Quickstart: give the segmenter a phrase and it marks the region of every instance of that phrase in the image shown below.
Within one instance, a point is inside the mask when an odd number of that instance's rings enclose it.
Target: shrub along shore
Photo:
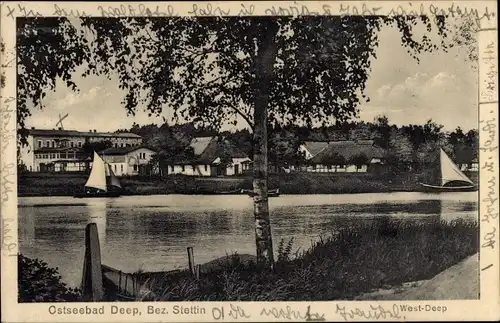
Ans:
[[[225,262],[209,271],[202,272],[197,280],[188,274],[175,281],[166,277],[156,276],[148,285],[150,292],[137,300],[186,301],[266,301],[331,300],[350,300],[361,294],[380,288],[400,285],[406,282],[429,279],[466,258],[478,252],[478,223],[471,220],[457,220],[450,222],[394,222],[385,217],[368,225],[356,225],[331,234],[318,242],[308,250],[294,255],[292,243],[281,243],[275,268],[271,271],[258,267],[253,260],[241,261],[237,255],[230,256]],[[78,301],[78,291],[70,290],[61,282],[57,272],[40,262],[19,256],[19,302],[42,301]]]
[[[368,173],[337,174],[305,173],[293,173],[273,174],[269,176],[269,189],[279,188],[282,194],[325,194],[370,193],[400,191],[417,191],[419,186],[414,174],[406,174],[393,177],[378,176]],[[252,180],[250,176],[244,177],[200,178],[182,175],[172,175],[164,177],[136,176],[119,178],[124,189],[124,195],[189,194],[214,194],[252,188]],[[87,178],[86,174],[59,174],[27,173],[19,176],[18,183],[18,196],[71,196],[75,193],[83,190]]]

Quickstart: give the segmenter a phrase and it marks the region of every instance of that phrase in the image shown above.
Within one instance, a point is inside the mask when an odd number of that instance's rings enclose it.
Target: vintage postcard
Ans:
[[[1,298],[2,322],[177,322],[426,321],[499,320],[499,247],[498,63],[497,6],[496,1],[380,1],[64,2],[3,2],[1,6],[1,146],[0,162],[2,235]]]

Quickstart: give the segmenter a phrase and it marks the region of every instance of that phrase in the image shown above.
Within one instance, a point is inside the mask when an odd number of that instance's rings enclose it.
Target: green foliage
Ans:
[[[104,140],[100,141],[90,142],[85,142],[82,147],[82,149],[83,153],[87,156],[92,156],[94,151],[99,153],[100,151],[113,147],[113,143],[109,140]]]
[[[18,256],[18,302],[52,302],[61,301],[65,302],[80,301],[80,291],[77,289],[69,288],[61,281],[61,277],[58,272],[57,268],[50,268],[48,264],[38,259],[31,259],[20,254]]]
[[[269,158],[270,162],[274,164],[279,166],[283,166],[296,165],[304,162],[303,157],[299,154],[300,138],[294,133],[293,129],[288,129],[274,128],[270,133],[268,141],[268,150]]]
[[[356,154],[350,157],[348,162],[353,165],[359,166],[363,165],[367,165],[370,161],[366,155],[362,153],[358,153],[360,154]]]

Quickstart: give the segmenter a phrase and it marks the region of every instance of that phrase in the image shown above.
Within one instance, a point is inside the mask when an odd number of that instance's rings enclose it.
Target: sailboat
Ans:
[[[475,191],[477,188],[475,184],[465,175],[449,157],[441,147],[440,149],[440,185],[435,185],[420,183],[426,191],[443,192]]]
[[[113,172],[110,165],[105,163],[103,159],[95,152],[94,152],[92,168],[83,192],[79,192],[74,195],[75,198],[94,197],[120,197],[122,188],[118,179]]]

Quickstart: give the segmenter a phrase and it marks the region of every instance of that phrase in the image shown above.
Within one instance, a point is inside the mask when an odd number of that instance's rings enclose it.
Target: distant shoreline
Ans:
[[[367,173],[332,174],[316,173],[293,173],[289,174],[270,174],[268,185],[269,190],[279,188],[282,195],[341,194],[374,193],[409,192],[417,192],[421,191],[417,181],[397,176],[389,180],[385,177]],[[203,178],[180,175],[171,175],[162,178],[158,177],[138,176],[120,178],[124,191],[123,196],[138,196],[175,194],[192,195],[235,195],[238,191],[252,189],[252,177],[227,177],[217,178],[207,177]],[[87,175],[82,173],[72,174],[29,173],[18,176],[18,197],[70,196],[83,190]]]

